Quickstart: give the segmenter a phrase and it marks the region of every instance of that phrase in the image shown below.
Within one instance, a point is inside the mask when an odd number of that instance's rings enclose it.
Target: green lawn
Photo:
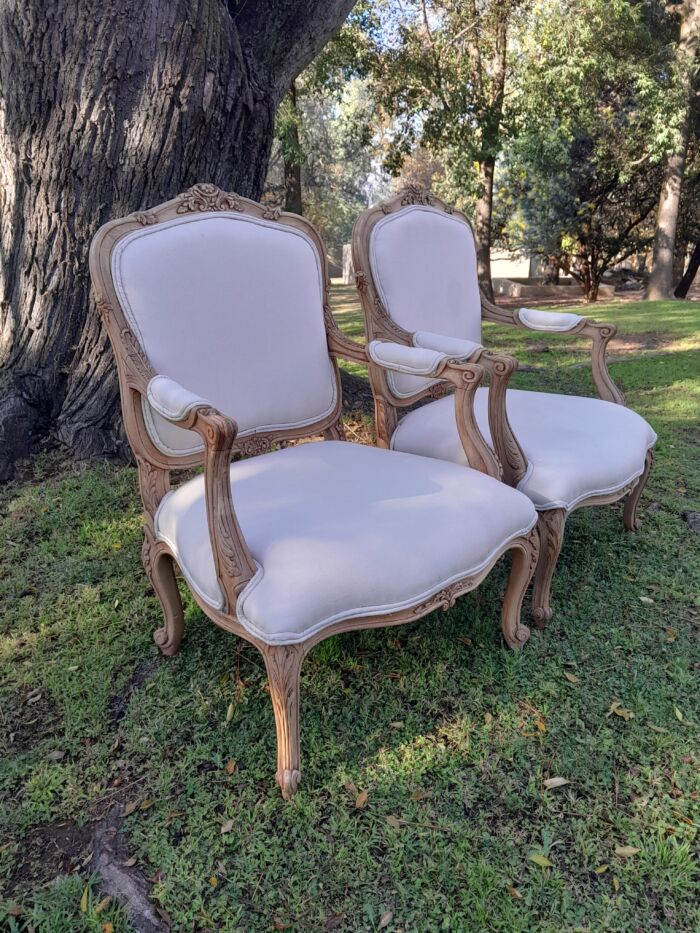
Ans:
[[[109,812],[121,818],[127,867],[149,879],[150,893],[177,930],[314,931],[692,931],[700,928],[697,828],[700,817],[700,539],[682,518],[684,510],[699,510],[700,304],[624,304],[595,306],[593,317],[617,320],[626,339],[611,370],[632,404],[659,432],[656,465],[642,504],[643,529],[637,536],[622,532],[620,507],[579,511],[571,518],[554,588],[556,619],[517,653],[504,650],[499,633],[499,605],[505,582],[504,565],[452,609],[401,628],[340,636],[313,649],[303,669],[302,747],[304,776],[299,796],[286,805],[274,785],[274,727],[263,665],[256,651],[214,627],[187,598],[187,632],[181,653],[173,659],[160,659],[151,639],[161,613],[140,566],[140,516],[135,470],[103,464],[80,468],[52,454],[36,457],[23,481],[0,488],[0,925],[16,931],[130,931],[125,915],[111,902],[105,906],[89,861],[93,826]],[[518,374],[518,384],[587,392],[590,384],[582,349],[558,341],[545,353],[541,336],[489,328],[488,343],[518,354],[533,370]],[[336,310],[345,329],[357,337],[361,328],[352,292],[336,289]],[[562,777],[569,783],[546,790],[545,780]]]

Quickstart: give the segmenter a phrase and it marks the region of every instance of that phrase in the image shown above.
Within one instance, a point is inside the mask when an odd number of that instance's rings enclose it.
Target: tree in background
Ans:
[[[673,143],[668,153],[659,198],[651,273],[647,293],[648,300],[670,299],[674,281],[674,258],[676,254],[676,236],[688,147],[690,139],[693,107],[697,91],[698,52],[700,45],[700,0],[680,0],[670,6],[677,8],[679,23],[677,48],[669,74],[670,79],[668,93],[676,98],[677,102],[673,123]]]
[[[517,115],[513,141],[505,155],[497,186],[499,233],[510,246],[554,262],[580,282],[587,300],[595,300],[603,274],[613,265],[648,247],[653,236],[652,216],[657,201],[661,172],[659,158],[670,105],[662,96],[668,42],[659,21],[659,9],[625,0],[546,0],[534,8],[518,38],[518,70],[513,83],[517,98],[510,104]]]
[[[418,144],[436,155],[446,171],[439,191],[463,207],[473,207],[479,280],[487,293],[492,296],[490,270],[491,220],[495,165],[509,131],[508,87],[509,63],[509,33],[516,19],[530,4],[524,0],[383,0],[382,9],[384,28],[380,36],[373,64],[373,88],[378,100],[393,123],[391,139],[385,162],[387,169],[398,176],[405,160]]]
[[[211,182],[256,198],[262,193],[278,105],[298,73],[311,61],[349,13],[354,0],[256,0],[166,0],[89,3],[84,0],[8,0],[0,6],[0,335],[0,477],[10,475],[14,459],[27,453],[38,437],[52,433],[80,456],[125,453],[119,425],[117,388],[112,357],[89,295],[87,251],[92,235],[105,220],[161,201],[197,182]]]

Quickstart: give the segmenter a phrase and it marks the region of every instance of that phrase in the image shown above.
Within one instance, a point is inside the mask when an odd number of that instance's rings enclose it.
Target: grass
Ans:
[[[699,742],[700,539],[682,518],[683,510],[700,510],[698,305],[619,305],[595,307],[596,318],[617,320],[623,333],[668,335],[663,348],[627,346],[611,369],[629,399],[659,433],[656,465],[642,504],[643,529],[637,536],[623,533],[619,507],[579,511],[571,517],[554,589],[556,620],[517,654],[502,648],[497,615],[507,569],[502,566],[451,610],[402,628],[339,636],[313,649],[303,669],[303,785],[293,804],[283,803],[274,784],[274,724],[261,660],[255,650],[212,626],[186,595],[187,632],[182,651],[173,659],[160,659],[151,639],[161,614],[140,567],[140,515],[135,471],[102,463],[82,468],[50,454],[35,458],[25,479],[0,489],[0,924],[13,931],[131,930],[124,912],[104,900],[89,866],[92,829],[114,806],[129,811],[122,828],[127,852],[176,930],[423,931],[697,930],[700,926],[697,826],[700,819]],[[489,328],[489,342],[515,352],[535,369],[518,375],[519,384],[586,392],[591,383],[577,356],[558,342],[544,355],[541,337]],[[357,337],[358,319],[347,294],[336,289],[336,308],[344,328]],[[549,791],[544,782],[554,776],[570,782]]]

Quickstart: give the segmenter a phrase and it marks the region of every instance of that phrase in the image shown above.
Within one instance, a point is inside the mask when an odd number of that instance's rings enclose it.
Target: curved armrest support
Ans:
[[[225,599],[225,612],[234,614],[238,594],[258,570],[249,550],[235,514],[231,493],[230,468],[232,449],[237,433],[235,422],[217,410],[207,401],[190,392],[173,380],[163,376],[155,376],[149,381],[146,392],[148,400],[161,415],[180,427],[192,430],[199,434],[205,446],[204,463],[205,496],[208,525],[217,578]]]
[[[381,368],[418,376],[443,379],[455,386],[455,409],[458,431],[470,466],[495,478],[501,479],[501,470],[497,459],[486,442],[477,424],[474,409],[474,398],[476,390],[482,381],[485,369],[477,363],[451,358],[443,352],[384,341],[372,341],[368,348],[370,359]]]
[[[518,310],[503,308],[494,304],[481,292],[482,319],[495,323],[527,328],[531,330],[552,333],[565,333],[589,337],[592,341],[591,356],[593,382],[600,398],[618,404],[625,404],[624,395],[614,382],[607,368],[606,352],[608,343],[618,330],[614,324],[600,324],[588,318],[569,313],[541,311],[524,308]]]
[[[361,344],[357,343],[344,335],[340,330],[330,308],[327,304],[324,308],[324,318],[329,352],[331,356],[343,358],[367,365],[369,361],[366,348]]]

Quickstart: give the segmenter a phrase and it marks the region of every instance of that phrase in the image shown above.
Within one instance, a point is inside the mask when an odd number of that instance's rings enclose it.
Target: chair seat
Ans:
[[[538,517],[528,497],[481,473],[449,463],[345,442],[323,441],[292,447],[232,464],[231,469],[233,497],[238,520],[259,570],[241,594],[235,611],[240,622],[253,634],[272,645],[299,642],[336,621],[357,616],[382,614],[414,606],[455,580],[484,569],[509,540],[529,531]],[[166,495],[155,517],[157,538],[167,543],[193,590],[212,607],[223,608],[223,597],[216,578],[206,519],[203,477],[198,476]]]
[[[597,399],[512,389],[507,391],[507,406],[509,421],[529,461],[530,469],[518,486],[540,510],[556,508],[572,509],[585,498],[620,491],[644,471],[646,452],[656,443],[656,435],[644,419],[626,407]],[[467,460],[457,431],[453,397],[447,397],[427,404],[407,414],[398,425],[391,442],[392,449],[467,465]],[[479,426],[486,440],[491,443],[487,409],[488,388],[479,388],[476,393],[475,410]]]

